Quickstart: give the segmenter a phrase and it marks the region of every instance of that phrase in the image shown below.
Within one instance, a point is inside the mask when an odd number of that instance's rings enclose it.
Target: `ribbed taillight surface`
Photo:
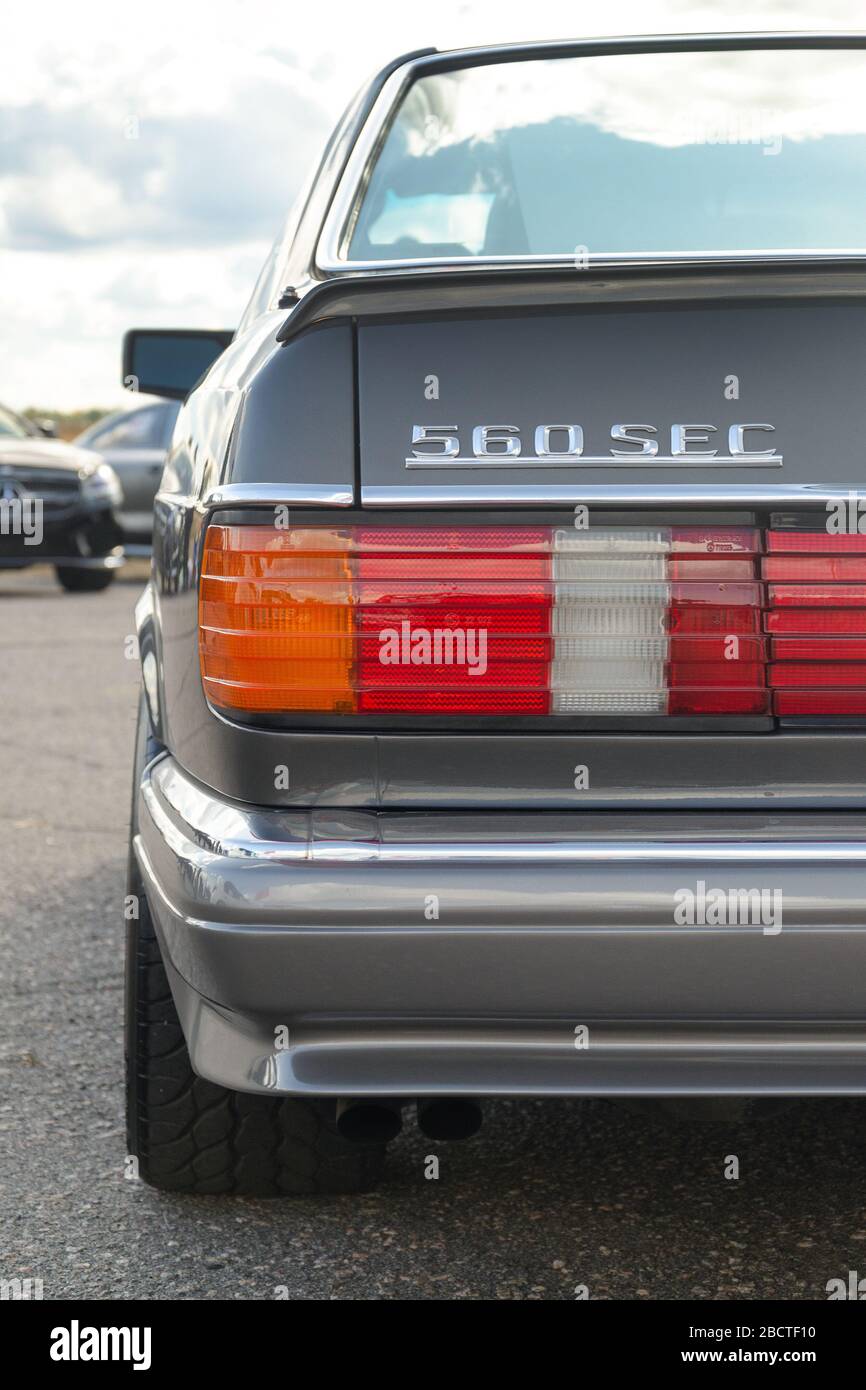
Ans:
[[[210,526],[206,532],[200,594],[200,650],[204,690],[213,705],[229,711],[480,716],[750,716],[770,714],[759,530],[741,527],[593,528],[584,531],[551,526],[301,526],[286,531],[263,525]]]
[[[768,684],[774,692],[774,712],[781,717],[814,716],[866,716],[866,536],[772,530],[767,533],[767,554],[762,562],[763,576],[768,582],[766,630],[772,636]]]

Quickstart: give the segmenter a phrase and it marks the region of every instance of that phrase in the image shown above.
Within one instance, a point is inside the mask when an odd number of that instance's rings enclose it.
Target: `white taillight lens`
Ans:
[[[561,529],[554,533],[553,573],[556,581],[554,603],[554,657],[551,674],[552,708],[554,713],[615,714],[664,714],[668,702],[665,666],[669,651],[665,625],[672,590],[667,580],[667,566],[671,543],[671,530],[654,530],[569,532]]]

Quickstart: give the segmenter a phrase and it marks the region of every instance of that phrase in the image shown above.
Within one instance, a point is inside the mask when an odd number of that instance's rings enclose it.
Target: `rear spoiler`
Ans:
[[[599,265],[577,270],[574,265],[540,268],[517,264],[506,267],[463,269],[440,268],[361,274],[348,274],[317,283],[303,293],[276,335],[278,343],[288,342],[316,324],[366,315],[384,316],[483,309],[543,309],[554,305],[766,298],[830,298],[866,295],[866,264],[861,256],[824,258],[806,257],[748,262],[735,258],[718,262],[694,261],[665,264],[632,264],[615,268]]]

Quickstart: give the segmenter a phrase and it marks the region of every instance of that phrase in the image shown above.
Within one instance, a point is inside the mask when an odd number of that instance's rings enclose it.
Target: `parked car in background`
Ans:
[[[382,74],[347,114],[285,236],[266,265],[235,335],[134,329],[126,337],[123,373],[153,393],[184,399],[155,509],[153,575],[136,609],[143,676],[132,837],[128,971],[129,1147],[149,1183],[200,1192],[294,1192],[367,1186],[412,1099],[422,1131],[433,1140],[473,1133],[482,1096],[743,1097],[866,1093],[866,483],[859,447],[866,323],[866,36],[694,35],[412,54]],[[777,123],[758,145],[714,135],[750,124],[755,93]],[[707,139],[706,93],[723,106]]]
[[[160,401],[127,411],[118,411],[94,424],[76,438],[75,444],[98,453],[117,473],[123,495],[120,512],[120,518],[127,554],[150,549],[154,497],[158,488],[179,405],[177,401]]]
[[[121,497],[119,481],[111,468],[98,455],[71,444],[45,437],[44,431],[19,414],[0,405],[0,569],[21,568],[35,564],[53,565],[62,588],[76,593],[107,588],[124,559],[121,532],[117,512]]]

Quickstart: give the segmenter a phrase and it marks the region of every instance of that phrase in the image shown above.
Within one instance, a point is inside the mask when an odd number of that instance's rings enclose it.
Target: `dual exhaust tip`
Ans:
[[[402,1101],[379,1097],[340,1099],[337,1103],[336,1124],[339,1135],[349,1141],[363,1143],[386,1143],[396,1138],[402,1128]],[[417,1100],[417,1118],[419,1129],[429,1138],[435,1140],[459,1140],[471,1138],[480,1129],[483,1117],[481,1106],[476,1100],[460,1097],[432,1097]]]

